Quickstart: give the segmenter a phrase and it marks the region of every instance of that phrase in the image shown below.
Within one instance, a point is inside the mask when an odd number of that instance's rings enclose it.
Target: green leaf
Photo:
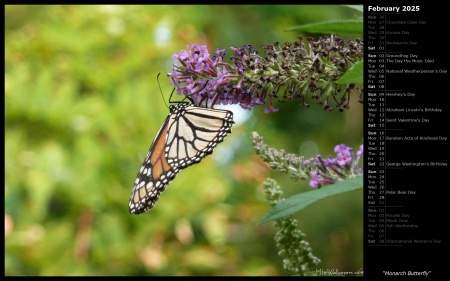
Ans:
[[[350,34],[362,36],[363,32],[363,22],[362,18],[357,20],[347,20],[333,21],[318,23],[309,24],[291,27],[285,30],[288,31],[297,31],[299,30],[311,33],[321,33],[326,34],[330,33],[341,34]]]
[[[363,10],[363,5],[342,5],[350,8],[351,8],[360,12],[363,13],[364,9]]]
[[[266,216],[261,219],[258,224],[266,223],[272,220],[279,219],[293,214],[304,208],[309,205],[321,199],[337,194],[354,190],[359,189],[363,187],[363,176],[361,175],[350,179],[343,181],[318,189],[306,192],[301,193],[293,196],[281,202],[269,211]]]
[[[361,83],[363,83],[363,63],[362,61],[358,61],[348,70],[346,72],[342,77],[335,82],[338,84]]]

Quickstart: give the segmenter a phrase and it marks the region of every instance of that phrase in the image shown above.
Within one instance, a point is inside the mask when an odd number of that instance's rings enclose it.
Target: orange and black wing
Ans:
[[[165,120],[148,152],[144,161],[140,169],[134,184],[129,202],[129,212],[133,214],[139,214],[145,212],[154,206],[155,202],[159,199],[160,193],[165,189],[168,184],[176,175],[169,164],[167,162],[165,155],[165,144],[170,116]]]

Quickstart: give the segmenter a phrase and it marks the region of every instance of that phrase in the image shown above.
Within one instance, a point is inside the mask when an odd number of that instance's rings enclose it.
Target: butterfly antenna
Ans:
[[[164,96],[162,92],[161,85],[160,87],[159,79],[160,73],[158,73],[157,78],[157,80],[160,91],[161,94],[164,102],[167,108],[168,107],[169,107],[166,102],[164,98]]]

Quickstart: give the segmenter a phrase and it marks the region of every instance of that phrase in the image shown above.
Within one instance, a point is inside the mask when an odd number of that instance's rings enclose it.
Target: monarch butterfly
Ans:
[[[199,162],[206,156],[212,153],[214,148],[231,132],[231,128],[234,123],[233,119],[233,115],[232,111],[198,107],[192,103],[184,101],[179,101],[169,106],[170,112],[158,132],[151,146],[139,171],[132,190],[129,202],[129,212],[132,214],[138,214],[143,213],[151,209],[159,198],[160,194],[175,177],[179,171],[189,166]]]

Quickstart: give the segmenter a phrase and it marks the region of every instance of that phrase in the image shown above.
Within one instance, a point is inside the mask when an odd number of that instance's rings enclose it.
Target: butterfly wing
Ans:
[[[206,156],[212,153],[214,148],[231,132],[231,128],[233,124],[233,115],[231,111],[196,107],[192,104],[184,103],[170,106],[171,112],[161,127],[141,167],[133,187],[129,203],[129,212],[133,214],[138,214],[143,213],[151,209],[159,198],[160,194],[180,170],[199,162]]]
[[[188,166],[199,162],[206,156],[212,153],[217,144],[223,141],[226,136],[231,132],[231,128],[234,123],[233,119],[233,115],[231,111],[197,107],[190,104],[184,111],[184,114],[180,115],[176,122],[171,123],[169,127],[167,142],[167,159],[171,166],[175,168],[182,169]]]
[[[160,194],[171,180],[175,177],[175,174],[165,158],[165,141],[167,133],[170,116],[170,114],[164,122],[151,146],[139,171],[134,184],[129,202],[129,212],[133,214],[139,214],[145,212],[154,206],[155,202],[159,199]]]

